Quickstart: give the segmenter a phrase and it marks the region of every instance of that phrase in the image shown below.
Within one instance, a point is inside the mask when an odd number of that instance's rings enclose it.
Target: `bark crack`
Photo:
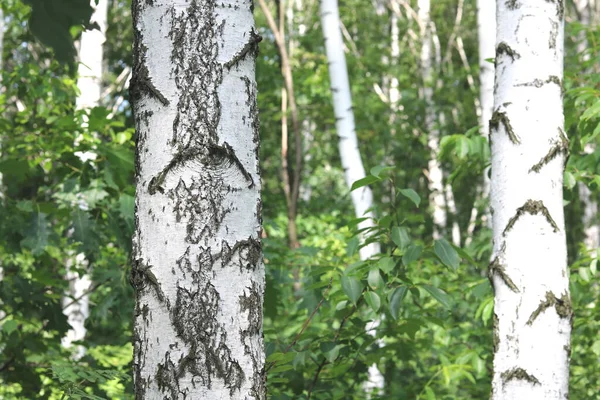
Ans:
[[[498,130],[501,123],[503,125],[508,136],[512,143],[516,144],[520,144],[520,141],[518,137],[515,133],[506,112],[504,112],[497,110],[493,114],[491,119],[489,123],[490,130],[494,129]]]
[[[547,155],[545,156],[537,163],[531,168],[529,172],[534,172],[539,173],[543,166],[547,164],[561,153],[565,155],[564,165],[566,162],[566,157],[568,157],[569,151],[569,143],[568,139],[565,134],[561,128],[558,129],[559,134],[559,138],[550,149]]]

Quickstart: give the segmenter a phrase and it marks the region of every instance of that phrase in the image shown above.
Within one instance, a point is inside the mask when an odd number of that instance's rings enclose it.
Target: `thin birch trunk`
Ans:
[[[497,7],[496,70],[494,111],[490,122],[492,163],[491,194],[494,248],[489,272],[495,291],[494,340],[494,364],[491,400],[536,399],[568,399],[570,340],[572,309],[569,291],[566,240],[563,207],[563,173],[568,144],[563,128],[564,121],[562,104],[564,3],[560,1],[525,1],[509,2],[498,0]]]
[[[334,112],[336,120],[336,130],[338,135],[340,156],[345,176],[346,183],[350,188],[354,182],[366,176],[359,149],[355,126],[350,87],[340,23],[340,19],[337,0],[321,0],[320,9],[322,26],[329,68],[329,73],[333,98]],[[356,216],[360,218],[367,218],[357,225],[361,231],[361,240],[364,244],[370,229],[374,228],[373,197],[372,192],[368,185],[350,192]],[[364,387],[368,394],[377,390],[381,393],[384,387],[384,377],[374,363],[368,370],[368,381]],[[362,260],[366,260],[380,253],[380,245],[376,241],[362,246],[359,254]],[[369,332],[377,328],[380,321],[376,321],[366,328]]]
[[[103,68],[103,48],[107,23],[108,0],[101,0],[97,3],[93,0],[90,5],[95,9],[90,22],[96,23],[100,29],[87,30],[82,33],[80,42],[78,76],[77,84],[79,92],[76,103],[78,109],[88,110],[99,105],[102,87],[101,83]],[[89,264],[84,254],[80,253],[76,255],[72,254],[66,261],[66,278],[69,283],[66,295],[63,299],[64,313],[71,328],[62,340],[63,346],[70,347],[75,342],[84,340],[86,333],[85,322],[89,316],[89,296],[88,291],[91,285],[91,280],[88,268]],[[77,346],[75,357],[80,359],[85,353],[85,347]],[[80,154],[81,159],[95,156],[86,154]],[[87,271],[81,276],[79,270]]]
[[[251,2],[240,3],[232,0],[193,2],[150,2],[134,0],[132,6],[134,25],[134,62],[131,92],[138,138],[136,164],[136,226],[133,243],[132,283],[136,291],[134,334],[134,384],[136,400],[181,399],[266,399],[262,330],[264,271],[260,238],[261,222],[260,179],[258,169],[258,112],[256,102],[255,60],[260,37],[255,30]]]
[[[423,91],[423,98],[426,106],[425,115],[425,127],[428,138],[428,145],[430,152],[430,158],[428,162],[428,184],[430,192],[430,206],[432,210],[433,224],[433,238],[437,240],[444,235],[447,225],[447,219],[445,193],[443,182],[443,172],[437,157],[439,152],[440,133],[436,123],[436,113],[433,100],[433,64],[432,33],[430,15],[430,0],[418,0],[418,18],[420,22],[422,44],[421,42],[420,62],[421,73],[424,84]]]
[[[487,0],[477,0],[477,16],[479,59],[479,76],[480,86],[479,95],[481,107],[480,128],[480,133],[482,136],[489,137],[489,122],[491,119],[493,111],[494,93],[494,64],[488,60],[494,60],[495,54],[496,22],[496,6],[494,2]],[[472,210],[467,231],[467,246],[471,242],[477,221],[478,207],[478,203],[476,200]],[[479,197],[485,201],[489,198],[490,188],[489,168],[485,168],[482,187],[478,192]],[[491,227],[491,216],[488,205],[481,219],[483,223]]]

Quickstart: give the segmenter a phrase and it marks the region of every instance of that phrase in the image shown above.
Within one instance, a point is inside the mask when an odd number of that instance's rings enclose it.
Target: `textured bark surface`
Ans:
[[[76,100],[77,108],[88,110],[99,105],[101,94],[101,84],[103,69],[103,48],[107,23],[108,0],[100,0],[97,5],[95,0],[91,0],[91,6],[95,9],[90,21],[97,24],[100,29],[87,30],[82,33],[78,55],[79,64],[77,86],[80,93]],[[63,345],[69,347],[73,342],[84,340],[86,333],[85,322],[89,315],[89,297],[87,293],[91,285],[91,279],[88,273],[81,275],[72,267],[86,270],[88,263],[83,253],[71,256],[66,262],[67,269],[66,278],[69,282],[69,287],[63,302],[66,306],[63,311],[71,327],[62,341]],[[79,345],[75,356],[79,358],[84,355],[85,349]],[[91,153],[82,154],[77,153],[82,159],[96,157]]]
[[[518,0],[512,1],[498,0],[497,5],[496,73],[494,110],[490,124],[491,131],[492,175],[491,199],[494,243],[493,258],[489,271],[495,293],[494,338],[494,369],[491,399],[565,399],[568,395],[568,375],[572,310],[569,292],[563,207],[562,180],[568,144],[563,128],[564,121],[562,103],[564,5],[562,0]]]
[[[135,31],[134,64],[131,90],[137,130],[136,227],[133,244],[132,282],[136,291],[134,338],[134,379],[136,399],[265,399],[265,387],[262,330],[264,271],[260,238],[261,220],[260,182],[258,164],[258,113],[256,104],[255,59],[260,38],[255,31],[252,2],[245,0],[180,0],[169,2],[134,0],[132,5]]]

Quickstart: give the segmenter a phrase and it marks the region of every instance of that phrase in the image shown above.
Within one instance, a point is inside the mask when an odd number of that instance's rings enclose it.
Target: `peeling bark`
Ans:
[[[251,2],[238,0],[164,3],[134,0],[132,5],[135,38],[133,75],[130,88],[137,130],[136,177],[136,226],[133,244],[131,281],[136,293],[134,333],[134,379],[136,399],[266,399],[262,331],[264,271],[260,238],[261,220],[260,182],[258,164],[258,112],[256,104],[255,59],[260,39],[255,30]]]
[[[490,123],[492,163],[491,195],[494,247],[490,273],[495,295],[494,336],[494,372],[492,384],[492,400],[525,399],[562,399],[568,397],[568,377],[569,355],[564,349],[569,347],[572,311],[569,294],[562,189],[563,170],[568,150],[568,142],[563,130],[562,86],[563,66],[563,28],[564,6],[562,0],[531,1],[521,0],[497,0],[497,15],[495,104]]]

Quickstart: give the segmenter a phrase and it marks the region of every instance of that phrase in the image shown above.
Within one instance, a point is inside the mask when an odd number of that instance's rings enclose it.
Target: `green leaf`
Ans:
[[[404,286],[400,286],[393,291],[389,299],[390,307],[390,312],[393,318],[397,321],[399,314],[399,312],[402,300],[405,298],[408,291],[408,287]]]
[[[92,220],[90,220],[89,213],[79,208],[75,208],[72,213],[73,231],[72,239],[77,242],[81,243],[81,247],[87,251],[93,251],[97,249],[97,244],[96,227]]]
[[[398,247],[402,251],[409,245],[411,241],[408,231],[407,227],[398,227],[396,226],[392,228],[392,240]]]
[[[460,260],[456,251],[449,242],[444,239],[440,239],[435,242],[434,247],[434,251],[444,265],[454,270],[458,269]]]
[[[565,171],[564,174],[564,185],[567,189],[572,190],[576,183],[576,179],[575,177],[571,172]]]
[[[364,296],[367,303],[375,313],[378,311],[381,305],[381,301],[379,296],[374,292],[369,291],[364,293]]]
[[[17,329],[18,325],[17,321],[13,320],[9,320],[5,322],[4,322],[2,326],[2,330],[7,334],[5,335],[10,335],[11,333]]]
[[[359,299],[363,289],[362,285],[359,280],[353,277],[342,276],[341,281],[342,287],[345,293],[352,302],[356,305],[358,300]]]
[[[25,233],[26,237],[21,242],[22,246],[31,250],[34,255],[41,255],[49,242],[49,238],[51,233],[49,228],[46,213],[37,212],[32,215],[31,224]]]
[[[420,197],[414,190],[409,188],[410,189],[401,189],[400,188],[399,193],[411,200],[418,208],[421,200]]]
[[[381,179],[377,177],[372,175],[370,175],[358,180],[353,183],[350,191],[353,191],[359,188],[363,187],[380,180]]]
[[[468,155],[469,151],[469,144],[470,140],[466,137],[462,135],[458,138],[456,145],[456,153],[459,159],[463,159]]]
[[[367,280],[369,285],[373,290],[377,290],[383,287],[384,286],[384,282],[380,274],[379,269],[380,268],[371,268],[368,275],[368,280]]]
[[[593,259],[590,264],[589,268],[592,275],[596,275],[597,271],[597,267],[598,259]]]
[[[371,167],[370,174],[373,176],[380,178],[381,173],[389,170],[393,170],[395,168],[393,167],[376,166],[372,168]]]
[[[355,254],[360,244],[360,242],[359,238],[355,236],[350,239],[347,244],[346,252],[349,257]]]
[[[591,280],[592,276],[591,276],[589,268],[585,267],[580,267],[578,272],[581,277],[585,282],[589,282]]]
[[[407,249],[403,256],[402,260],[404,265],[407,266],[412,262],[416,261],[420,256],[422,252],[423,247],[419,245],[410,245]]]
[[[598,101],[595,103],[584,112],[581,117],[581,120],[588,120],[593,118],[597,116],[600,112],[600,101]]]
[[[396,264],[393,258],[391,257],[383,256],[385,257],[381,257],[377,264],[379,269],[385,273],[389,274],[390,272],[394,270]]]
[[[431,296],[446,308],[448,309],[452,308],[450,304],[451,302],[450,298],[447,293],[446,293],[442,290],[434,286],[425,284],[426,285],[422,285],[423,289],[427,291]]]

